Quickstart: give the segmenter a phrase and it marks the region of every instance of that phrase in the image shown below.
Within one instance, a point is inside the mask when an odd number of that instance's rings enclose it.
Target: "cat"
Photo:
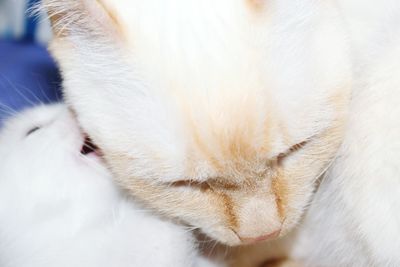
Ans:
[[[395,150],[397,130],[392,116],[384,127],[393,126],[386,141],[395,147],[383,146],[370,155],[369,144],[362,141],[371,138],[375,142],[385,131],[368,131],[377,122],[385,124],[374,117],[356,117],[379,109],[387,101],[395,101],[397,52],[384,52],[397,44],[390,35],[397,25],[399,4],[392,0],[381,1],[339,0],[335,1],[273,0],[167,1],[92,1],[88,0],[68,1],[47,0],[43,3],[51,18],[55,37],[50,47],[63,72],[66,98],[82,126],[99,146],[118,183],[157,212],[187,222],[223,244],[232,245],[251,244],[268,240],[264,245],[242,248],[236,264],[245,259],[240,267],[261,264],[264,259],[289,258],[288,262],[270,264],[300,264],[312,266],[369,266],[396,266],[396,257],[387,245],[392,240],[386,235],[380,236],[387,243],[373,241],[377,233],[370,224],[393,222],[388,216],[380,216],[381,220],[367,220],[358,213],[374,213],[375,208],[368,209],[360,205],[369,193],[377,195],[370,200],[379,205],[378,198],[387,188],[374,191],[374,180],[368,180],[373,186],[360,182],[377,174],[368,161],[381,162],[383,153]],[[376,95],[381,87],[392,90],[382,99],[368,96],[371,89]],[[381,167],[388,170],[388,179],[396,179],[398,171],[388,166],[391,160]],[[394,209],[392,196],[383,204]],[[337,223],[336,228],[330,228],[330,218]],[[389,80],[386,84],[374,81],[368,79]],[[363,154],[357,161],[357,146]],[[350,231],[357,232],[356,236],[345,234]],[[394,72],[385,74],[386,66]],[[388,111],[396,107],[388,103]],[[360,258],[352,257],[351,250]],[[329,255],[331,248],[337,252]],[[351,236],[352,242],[345,242]]]
[[[55,36],[50,47],[62,70],[64,81],[64,94],[69,105],[76,113],[81,126],[100,148],[117,181],[133,195],[161,214],[182,220],[222,243],[230,245],[249,244],[283,236],[297,225],[314,191],[313,184],[333,159],[342,139],[352,80],[349,53],[340,13],[332,2],[326,1],[295,1],[291,0],[269,1],[245,0],[165,1],[150,0],[142,1],[63,1],[49,0],[44,2],[52,23]]]
[[[66,266],[99,267],[104,266],[159,267],[218,266],[199,254],[190,230],[152,215],[120,192],[112,181],[111,176],[90,140],[81,131],[77,124],[73,115],[63,103],[34,107],[19,114],[8,120],[0,133],[0,267],[56,267]]]

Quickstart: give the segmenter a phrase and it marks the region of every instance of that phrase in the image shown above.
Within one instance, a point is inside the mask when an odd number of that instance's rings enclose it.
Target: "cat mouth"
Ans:
[[[87,135],[86,136],[85,134],[83,143],[81,147],[80,152],[82,155],[87,156],[91,155],[100,157],[101,156],[101,152],[97,145],[94,144],[91,138]]]

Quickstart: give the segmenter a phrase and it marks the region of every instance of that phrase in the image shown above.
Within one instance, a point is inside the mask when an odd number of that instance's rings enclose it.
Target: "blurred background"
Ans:
[[[40,0],[0,0],[0,127],[8,116],[20,110],[39,103],[47,103],[61,100],[60,85],[61,79],[56,65],[47,51],[46,47],[52,35],[49,22],[45,14],[41,13],[32,16],[32,8],[39,4]]]

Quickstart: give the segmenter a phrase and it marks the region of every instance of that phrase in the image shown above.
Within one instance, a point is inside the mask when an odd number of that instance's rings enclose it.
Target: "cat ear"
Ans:
[[[79,35],[89,36],[94,35],[98,36],[101,35],[118,35],[120,34],[118,18],[111,9],[109,5],[103,0],[43,0],[40,9],[44,9],[47,13],[49,17],[55,37],[60,37]]]

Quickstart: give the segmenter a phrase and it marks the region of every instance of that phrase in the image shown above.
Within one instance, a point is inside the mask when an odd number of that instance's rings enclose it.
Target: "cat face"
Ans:
[[[2,203],[8,203],[10,198],[14,204],[15,208],[28,216],[20,221],[28,222],[34,217],[31,213],[36,209],[32,208],[38,203],[54,203],[63,199],[79,202],[84,198],[87,204],[93,198],[98,198],[92,202],[100,206],[102,200],[107,207],[116,194],[111,182],[110,175],[106,168],[101,164],[100,159],[88,145],[74,118],[65,105],[61,104],[39,106],[20,113],[9,120],[1,130],[0,135],[0,174],[2,187]],[[94,209],[92,204],[88,209]]]
[[[66,99],[76,112],[80,123],[102,150],[107,161],[121,185],[146,204],[163,214],[183,220],[223,243],[233,245],[270,239],[283,235],[296,225],[311,197],[316,179],[328,166],[340,143],[351,83],[345,36],[340,18],[331,1],[254,0],[188,1],[122,1],[45,1],[52,20],[56,37],[50,48],[62,67]]]

